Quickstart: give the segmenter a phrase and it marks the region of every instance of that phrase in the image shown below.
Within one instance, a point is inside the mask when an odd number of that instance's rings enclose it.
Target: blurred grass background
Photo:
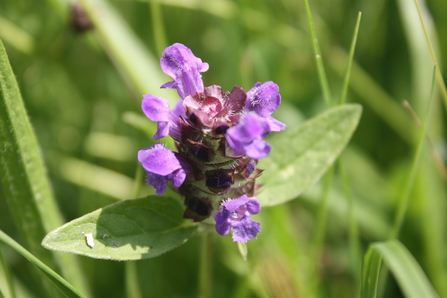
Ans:
[[[318,78],[304,2],[297,0],[236,0],[148,0],[144,1],[118,0],[106,2],[129,27],[145,56],[155,67],[143,70],[142,78],[119,58],[123,56],[138,57],[133,44],[122,38],[99,9],[96,27],[80,32],[74,26],[71,13],[75,2],[56,0],[1,0],[0,5],[0,37],[4,42],[43,155],[58,204],[66,221],[70,220],[120,199],[130,198],[137,166],[136,152],[151,145],[154,126],[142,117],[140,103],[144,92],[175,100],[177,94],[156,88],[171,79],[158,69],[158,59],[166,46],[179,41],[191,48],[195,55],[210,64],[210,70],[202,75],[206,86],[218,83],[227,91],[237,84],[248,90],[255,82],[271,80],[279,84],[283,102],[275,117],[292,127],[326,109]],[[259,216],[263,229],[257,240],[249,241],[249,260],[244,263],[230,237],[216,237],[213,297],[358,297],[361,258],[370,242],[387,239],[396,208],[412,163],[419,128],[412,116],[401,104],[403,100],[408,100],[420,120],[426,117],[432,82],[433,64],[413,0],[377,1],[357,0],[313,0],[310,5],[333,98],[339,99],[358,10],[363,12],[351,76],[348,102],[361,103],[364,107],[361,122],[349,146],[342,155],[346,172],[345,179],[337,169],[329,193],[327,225],[322,250],[315,252],[314,236],[317,223],[318,202],[322,199],[323,182],[288,204],[264,209]],[[400,238],[420,263],[441,297],[447,297],[446,220],[446,180],[445,107],[441,92],[435,87],[428,137]],[[195,297],[197,293],[197,277],[200,255],[199,237],[194,237],[183,246],[158,258],[135,262],[140,297]],[[94,297],[130,297],[129,285],[123,282],[127,269],[124,263],[95,260],[80,257],[82,268]],[[447,53],[447,1],[429,0],[420,3],[439,62],[445,61]],[[21,297],[43,297],[27,261],[5,247],[3,251]],[[360,245],[360,255],[349,249],[348,231],[350,227],[345,181],[354,201],[354,210]],[[0,197],[0,229],[21,241],[5,200]],[[383,297],[403,297],[390,276],[383,288]],[[121,54],[105,37],[107,28],[117,33],[115,43],[123,48]],[[140,196],[154,193],[148,188],[142,188]]]

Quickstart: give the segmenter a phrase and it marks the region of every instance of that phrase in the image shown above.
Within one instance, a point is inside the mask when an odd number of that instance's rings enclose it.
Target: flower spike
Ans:
[[[256,168],[259,159],[267,157],[272,149],[270,144],[263,139],[271,132],[284,130],[286,125],[272,117],[272,113],[280,106],[281,98],[278,87],[274,82],[257,83],[247,93],[242,87],[236,86],[230,92],[226,92],[218,85],[204,86],[200,73],[208,70],[209,65],[196,57],[186,46],[177,43],[166,48],[160,61],[163,71],[174,79],[165,84],[161,88],[175,88],[181,98],[172,111],[166,99],[148,94],[143,97],[142,110],[149,119],[157,122],[158,127],[153,139],[159,139],[169,135],[173,138],[178,152],[170,151],[160,143],[139,151],[138,158],[147,173],[146,183],[155,188],[157,194],[163,194],[170,183],[174,190],[184,197],[185,211],[183,216],[196,222],[215,220],[216,230],[220,235],[226,235],[232,232],[234,242],[244,243],[256,238],[261,229],[259,222],[253,220],[251,216],[259,213],[261,207],[255,195],[259,189],[254,181],[261,175],[262,170]]]

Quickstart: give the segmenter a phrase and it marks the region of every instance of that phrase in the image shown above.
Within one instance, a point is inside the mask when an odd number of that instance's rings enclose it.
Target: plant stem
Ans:
[[[202,237],[202,243],[200,260],[199,277],[199,298],[209,298],[211,293],[212,283],[212,270],[213,248],[213,235],[210,231],[206,231]]]

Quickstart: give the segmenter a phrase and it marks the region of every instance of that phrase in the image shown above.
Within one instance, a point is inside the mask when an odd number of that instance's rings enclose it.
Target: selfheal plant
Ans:
[[[168,136],[174,138],[177,149],[173,152],[160,143],[139,151],[138,158],[146,172],[146,182],[154,187],[157,195],[133,199],[127,198],[84,215],[65,224],[49,233],[41,243],[48,249],[108,260],[135,260],[156,257],[186,242],[198,228],[198,224],[184,218],[215,225],[217,233],[226,235],[232,232],[234,241],[238,242],[242,255],[246,257],[245,242],[256,237],[260,230],[260,223],[250,218],[264,207],[278,205],[294,199],[318,181],[347,144],[358,123],[362,107],[353,104],[332,108],[296,127],[290,127],[267,142],[264,138],[271,132],[283,130],[286,126],[271,116],[281,102],[278,86],[272,82],[257,83],[247,92],[237,85],[229,92],[223,92],[220,86],[213,85],[205,88],[200,74],[208,69],[208,64],[195,57],[189,49],[182,45],[176,44],[167,48],[161,60],[162,67],[174,80],[161,87],[176,89],[180,96],[179,102],[171,109],[167,100],[153,95],[145,95],[142,104],[143,112],[159,126],[153,138],[158,139]],[[183,202],[165,193],[169,185],[184,198]],[[257,168],[258,161],[265,172]]]
[[[183,196],[186,207],[184,217],[199,221],[207,220],[214,214],[217,232],[222,235],[226,235],[233,230],[233,240],[244,243],[257,236],[260,231],[260,224],[249,217],[260,212],[261,207],[255,196],[257,191],[255,180],[263,171],[256,168],[257,160],[267,157],[271,150],[270,144],[263,139],[271,132],[283,130],[285,125],[271,116],[281,103],[279,88],[274,82],[257,83],[246,93],[242,87],[236,86],[229,92],[223,92],[221,87],[216,85],[205,87],[200,73],[208,70],[209,66],[196,56],[184,45],[177,43],[166,48],[161,59],[161,68],[175,80],[164,84],[161,88],[172,88],[177,90],[180,100],[172,111],[166,99],[147,94],[142,101],[142,110],[150,120],[157,122],[158,126],[154,139],[158,139],[168,136],[173,137],[178,152],[172,152],[159,143],[138,152],[138,158],[147,173],[147,183],[155,188],[157,194],[162,195],[165,191],[169,181],[172,181],[172,188]]]

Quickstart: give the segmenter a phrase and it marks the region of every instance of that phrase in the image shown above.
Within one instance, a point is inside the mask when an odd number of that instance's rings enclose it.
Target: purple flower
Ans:
[[[142,164],[147,174],[147,183],[155,188],[157,194],[161,195],[165,192],[169,180],[171,180],[173,187],[178,188],[183,184],[187,175],[190,171],[187,164],[182,156],[165,148],[162,144],[155,144],[149,148],[138,151],[138,159]]]
[[[156,134],[152,137],[156,140],[160,139],[167,136],[168,134],[175,139],[180,138],[179,117],[185,114],[184,110],[182,106],[182,102],[180,101],[173,110],[170,110],[168,101],[166,99],[155,96],[149,94],[145,94],[142,103],[142,109],[146,116],[152,121],[156,121],[158,125]]]
[[[268,117],[277,109],[281,102],[281,97],[279,93],[279,87],[273,82],[269,81],[262,84],[260,82],[256,83],[252,89],[247,92],[247,99],[246,103],[245,108],[248,111],[254,112],[258,115],[264,118]]]
[[[175,81],[164,84],[161,88],[169,88],[176,89],[179,95],[182,99],[190,95],[203,91],[204,87],[200,72],[204,72],[208,70],[209,66],[208,63],[203,63],[201,59],[194,56],[190,49],[180,43],[176,43],[166,48],[160,61],[162,69],[166,74],[172,77]]]
[[[257,199],[254,197],[248,198],[245,194],[239,198],[225,201],[222,203],[221,208],[214,217],[216,222],[216,231],[221,235],[227,235],[232,228],[233,234],[233,241],[241,242],[244,243],[251,239],[255,238],[260,231],[260,223],[250,218],[250,215],[259,214],[261,207]]]
[[[247,92],[247,99],[245,109],[248,112],[253,112],[262,117],[266,119],[269,125],[269,131],[280,131],[285,129],[286,125],[275,119],[271,115],[279,106],[281,102],[281,97],[279,93],[279,87],[273,82],[269,81],[262,84],[260,82],[256,83],[252,89]]]
[[[285,125],[271,116],[271,115],[278,107],[281,101],[281,97],[279,93],[279,88],[274,82],[267,82],[262,84],[257,82],[251,90],[247,92],[247,97],[244,110],[245,116],[234,126],[227,130],[226,139],[233,152],[233,155],[237,156],[246,155],[251,158],[256,159],[260,159],[265,157],[270,153],[271,147],[263,138],[267,136],[272,131],[279,131],[284,129]]]
[[[249,157],[255,159],[260,159],[265,157],[271,152],[271,147],[265,140],[261,139],[269,133],[269,125],[267,120],[255,114],[248,114],[239,121],[237,125],[228,129],[226,133],[226,140],[233,151],[232,155],[237,156],[247,155]]]

